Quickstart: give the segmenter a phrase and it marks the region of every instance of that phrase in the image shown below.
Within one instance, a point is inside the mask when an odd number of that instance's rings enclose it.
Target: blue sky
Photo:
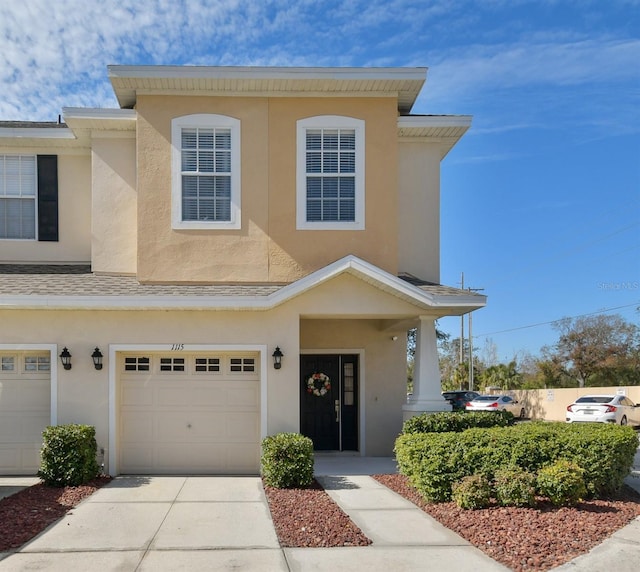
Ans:
[[[0,0],[0,120],[55,120],[64,106],[117,107],[106,73],[107,64],[338,66],[428,66],[427,83],[412,112],[419,114],[473,114],[473,127],[442,163],[442,283],[457,286],[464,271],[466,287],[482,288],[489,299],[488,307],[473,314],[474,345],[482,349],[490,339],[502,361],[524,350],[534,354],[557,338],[550,324],[559,318],[601,312],[618,313],[630,321],[639,323],[640,289],[640,0],[299,0],[154,0],[21,0]],[[441,329],[458,336],[460,319],[441,319]]]

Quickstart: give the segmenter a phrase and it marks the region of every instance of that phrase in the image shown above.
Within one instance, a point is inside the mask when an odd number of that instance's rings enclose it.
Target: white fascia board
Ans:
[[[133,66],[108,65],[108,74],[109,78],[144,79],[154,78],[179,79],[189,78],[216,79],[282,79],[286,80],[295,79],[371,79],[386,80],[391,79],[422,80],[426,79],[427,67],[401,68],[369,68],[347,67],[278,67],[202,66]]]
[[[115,108],[89,108],[67,107],[62,108],[64,120],[71,119],[83,119],[116,120],[126,120],[135,121],[137,118],[137,113],[135,110]]]
[[[30,309],[138,309],[142,310],[157,309],[192,310],[250,310],[259,311],[269,310],[294,298],[343,273],[352,274],[382,289],[393,293],[427,309],[451,308],[455,307],[462,308],[477,309],[486,305],[486,297],[478,295],[465,296],[440,295],[427,292],[353,255],[349,255],[266,296],[187,296],[183,297],[167,296],[47,296],[40,297],[32,295],[0,297],[0,308],[7,307]]]
[[[470,128],[473,117],[469,115],[444,115],[442,116],[399,116],[397,124],[398,128],[421,128],[454,127],[463,127]]]
[[[76,139],[71,129],[61,127],[41,128],[17,127],[15,128],[0,128],[0,138],[19,139],[45,139],[56,140],[65,139],[63,140]]]

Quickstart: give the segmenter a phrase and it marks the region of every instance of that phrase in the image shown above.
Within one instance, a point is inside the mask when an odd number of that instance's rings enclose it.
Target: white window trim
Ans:
[[[200,230],[205,229],[241,229],[241,191],[240,154],[241,150],[240,137],[240,120],[232,117],[214,114],[193,114],[174,118],[171,123],[172,163],[172,228]],[[182,221],[182,176],[181,137],[183,128],[194,128],[192,127],[211,128],[230,128],[231,132],[231,202],[230,221]]]
[[[365,230],[365,120],[344,116],[324,115],[306,118],[297,121],[297,133],[296,196],[296,229],[301,230]],[[355,133],[356,148],[355,161],[355,221],[351,222],[339,221],[307,221],[306,206],[306,190],[307,184],[306,161],[306,129],[325,128],[353,129]]]

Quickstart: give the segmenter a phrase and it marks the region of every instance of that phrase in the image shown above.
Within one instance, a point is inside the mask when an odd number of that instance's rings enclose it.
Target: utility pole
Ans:
[[[474,386],[474,379],[473,356],[472,326],[472,313],[474,312],[469,312],[469,371],[469,390],[473,392]],[[485,288],[472,288],[468,287],[469,292],[476,292],[483,291]]]
[[[459,348],[459,364],[464,363],[464,313],[461,317],[461,328]],[[460,282],[461,290],[464,290],[464,272],[461,272],[461,280]]]

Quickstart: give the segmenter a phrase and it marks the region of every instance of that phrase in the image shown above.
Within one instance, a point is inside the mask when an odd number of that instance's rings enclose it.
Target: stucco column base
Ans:
[[[442,398],[438,399],[432,400],[420,400],[408,402],[407,404],[403,405],[403,421],[420,414],[426,413],[451,412],[452,408],[450,403]]]

